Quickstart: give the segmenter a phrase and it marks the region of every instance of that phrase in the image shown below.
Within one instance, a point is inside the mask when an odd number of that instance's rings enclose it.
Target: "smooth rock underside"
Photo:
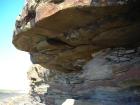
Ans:
[[[140,105],[140,12],[140,0],[27,0],[27,2],[21,13],[17,18],[13,38],[13,43],[15,47],[21,50],[29,52],[30,54],[33,65],[28,72],[28,77],[31,82],[31,88],[30,95],[37,98],[38,102],[43,103],[46,105]]]

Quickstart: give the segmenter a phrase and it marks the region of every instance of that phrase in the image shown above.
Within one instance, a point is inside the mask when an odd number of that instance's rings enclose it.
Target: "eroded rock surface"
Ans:
[[[27,4],[26,4],[16,22],[16,27],[13,38],[13,43],[16,48],[29,52],[31,56],[31,60],[33,64],[28,73],[28,77],[31,82],[31,89],[30,93],[32,97],[37,97],[38,102],[43,103],[47,105],[68,105],[68,103],[71,105],[139,105],[140,103],[140,12],[140,0],[27,0]]]

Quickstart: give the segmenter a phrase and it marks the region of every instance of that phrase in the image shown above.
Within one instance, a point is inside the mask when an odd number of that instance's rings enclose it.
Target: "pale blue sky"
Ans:
[[[1,0],[0,3],[0,29],[1,41],[0,48],[3,47],[7,48],[7,43],[9,48],[10,46],[11,48],[11,40],[14,26],[15,20],[17,16],[20,12],[22,9],[24,4],[24,0]]]
[[[5,89],[23,89],[27,88],[27,86],[26,73],[28,69],[31,64],[29,58],[29,54],[26,53],[22,51],[17,50],[12,44],[12,39],[13,31],[15,26],[15,22],[16,18],[21,11],[23,7],[24,3],[24,0],[1,0],[0,3],[0,89],[4,88]]]

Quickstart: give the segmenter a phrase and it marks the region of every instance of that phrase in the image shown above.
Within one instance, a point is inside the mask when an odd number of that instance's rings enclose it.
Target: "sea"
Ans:
[[[12,91],[14,90],[10,91],[12,90],[0,90],[0,102],[5,102],[9,100],[10,98],[20,96],[26,94],[22,91],[16,90]]]

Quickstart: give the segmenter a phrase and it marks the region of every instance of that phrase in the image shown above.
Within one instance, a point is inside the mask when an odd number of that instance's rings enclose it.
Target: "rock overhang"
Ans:
[[[140,77],[140,64],[139,66],[140,58],[140,30],[140,13],[139,0],[27,0],[31,8],[30,2],[34,1],[38,1],[38,5],[36,9],[29,11],[30,12],[28,15],[24,12],[23,18],[21,20],[26,23],[20,26],[16,25],[21,30],[16,29],[15,35],[13,41],[16,47],[21,50],[28,51],[30,54],[33,65],[31,69],[27,73],[30,80],[31,92],[30,94],[34,97],[38,97],[38,101],[47,105],[60,105],[60,100],[62,104],[66,98],[69,98],[75,100],[75,104],[80,105],[94,104],[113,105],[139,104]],[[59,9],[60,4],[62,8],[62,5],[68,7]],[[42,5],[40,3],[40,1],[46,1]],[[29,14],[33,18],[28,18]],[[82,5],[83,2],[86,5]],[[63,4],[69,3],[66,5]]]
[[[123,3],[125,4],[104,4],[100,3],[95,5],[92,4],[90,0],[66,0],[60,4],[50,3],[38,4],[38,6],[33,10],[25,15],[25,11],[20,20],[22,23],[20,28],[16,28],[13,39],[13,44],[19,49],[25,51],[30,52],[31,57],[31,61],[36,64],[40,64],[45,67],[47,67],[51,69],[55,69],[65,71],[76,71],[80,70],[85,63],[92,58],[92,54],[102,49],[108,48],[121,47],[130,47],[139,46],[140,42],[139,43],[140,37],[140,33],[139,29],[140,25],[139,16],[140,18],[139,10],[139,6],[135,2],[131,4]],[[35,15],[33,15],[33,11],[35,12]]]
[[[35,22],[33,26],[26,28],[27,22],[26,25],[21,30],[14,35],[13,39],[13,43],[18,49],[30,52],[34,49],[34,44],[37,42],[32,42],[34,38],[40,36],[46,38],[57,38],[69,44],[71,44],[71,42],[67,40],[65,40],[64,35],[62,38],[62,33],[64,34],[69,31],[71,31],[82,28],[85,26],[91,26],[89,25],[94,24],[96,25],[92,27],[98,27],[90,30],[93,32],[89,32],[89,30],[85,30],[88,31],[86,37],[90,37],[89,38],[85,43],[77,43],[77,45],[80,44],[85,44],[89,43],[89,39],[92,38],[92,40],[90,44],[94,44],[98,46],[98,43],[102,42],[114,41],[118,41],[115,45],[108,44],[104,47],[116,46],[118,44],[117,43],[121,43],[126,40],[126,38],[125,37],[123,41],[123,36],[119,36],[115,39],[116,38],[113,39],[114,36],[109,35],[109,36],[100,35],[101,31],[96,32],[100,27],[97,25],[101,24],[101,29],[104,31],[102,32],[107,31],[113,28],[121,27],[131,25],[131,22],[124,19],[122,18],[126,18],[129,11],[129,6],[125,4],[125,5],[112,4],[100,5],[92,5],[91,1],[89,0],[72,0],[67,0],[62,3],[58,4],[50,3],[46,3],[41,4],[37,7],[36,8],[35,13],[36,11],[36,15],[34,18],[34,22]],[[135,34],[137,35],[130,35],[130,39],[128,37],[127,40],[130,40],[133,36],[134,41],[132,42],[136,42],[138,38],[139,40],[139,35]],[[112,26],[111,25],[111,19],[114,19],[112,18],[116,19],[116,25]],[[104,28],[106,24],[106,27],[110,27],[107,30],[107,28],[103,30],[102,25]],[[139,34],[138,32],[139,22],[136,31]],[[108,23],[104,23],[104,21],[108,21]],[[121,39],[121,42],[119,42],[118,38],[119,39]],[[108,38],[110,40],[105,40]],[[133,33],[136,30],[134,29]],[[136,37],[136,41],[135,39],[134,37]],[[101,23],[102,21],[104,24]],[[103,19],[106,18],[106,20]],[[100,36],[100,37],[98,37],[96,36]],[[105,36],[103,37],[101,37],[101,36]],[[95,4],[94,0],[93,1]],[[136,16],[138,15],[137,13]]]

